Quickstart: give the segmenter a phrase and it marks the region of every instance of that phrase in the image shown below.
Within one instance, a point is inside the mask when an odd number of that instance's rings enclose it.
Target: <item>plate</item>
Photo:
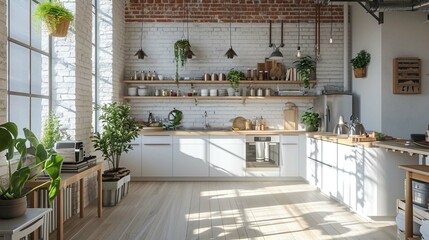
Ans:
[[[246,119],[243,117],[239,116],[239,117],[234,118],[232,128],[238,128],[239,130],[243,130],[245,129]]]

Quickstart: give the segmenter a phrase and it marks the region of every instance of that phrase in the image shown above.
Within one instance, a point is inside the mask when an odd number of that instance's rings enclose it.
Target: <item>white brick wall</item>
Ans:
[[[53,77],[53,110],[59,115],[63,125],[67,129],[72,139],[82,140],[87,148],[91,145],[90,139],[92,114],[92,108],[91,104],[92,100],[91,83],[92,74],[91,55],[92,51],[91,38],[92,27],[91,2],[87,1],[76,1],[69,0],[61,2],[70,10],[75,13],[75,19],[73,25],[66,38],[53,38],[53,61],[54,63],[53,68],[54,72]]]
[[[100,103],[105,103],[115,101],[119,101],[122,86],[121,82],[124,77],[124,53],[125,25],[124,21],[125,5],[125,1],[121,0],[120,1],[102,0],[100,3],[99,15],[100,21],[99,25],[100,39],[99,44],[100,48],[99,55],[99,73],[100,79],[98,91],[99,95]]]
[[[269,23],[260,24],[234,23],[232,27],[232,46],[239,56],[233,59],[227,59],[224,55],[229,48],[229,23],[189,23],[189,37],[192,49],[198,58],[189,60],[185,67],[180,69],[180,77],[200,77],[206,72],[226,72],[233,67],[244,72],[249,68],[255,68],[258,62],[262,62],[271,54],[272,49],[268,47],[269,39]],[[171,78],[175,75],[175,66],[173,48],[173,44],[183,36],[183,23],[144,23],[143,50],[150,56],[141,61],[134,55],[140,47],[140,39],[141,23],[126,23],[125,58],[126,64],[125,73],[127,78],[131,76],[134,70],[150,70]],[[328,84],[343,86],[343,24],[334,24],[333,29],[334,44],[329,44],[329,38],[330,24],[321,24],[321,57],[317,67],[317,79],[320,86]],[[285,57],[283,62],[286,67],[291,67],[295,59],[298,35],[297,30],[297,24],[284,24],[284,39],[285,47],[280,49]],[[301,23],[301,37],[300,44],[303,55],[315,56],[314,45],[314,23]],[[273,24],[272,42],[279,46],[280,40],[280,24]]]
[[[189,37],[192,49],[198,58],[188,61],[184,68],[180,68],[180,77],[201,77],[206,72],[226,73],[233,67],[244,72],[249,68],[255,68],[257,62],[262,62],[271,54],[272,49],[268,47],[269,39],[269,24],[256,24],[233,23],[232,28],[232,46],[239,56],[233,59],[227,59],[224,55],[229,47],[229,23],[189,23]],[[171,100],[156,100],[132,101],[133,113],[138,119],[147,120],[148,113],[152,112],[164,118],[175,107],[183,111],[185,115],[183,122],[185,127],[202,127],[202,115],[206,109],[209,113],[210,123],[216,127],[231,126],[230,119],[239,116],[250,118],[262,115],[267,120],[269,127],[282,128],[284,101],[250,101],[244,105],[239,101],[203,101],[196,106],[191,100],[173,99]],[[125,78],[132,76],[135,70],[146,71],[154,71],[171,79],[175,76],[175,68],[173,48],[173,43],[182,37],[183,29],[183,23],[144,23],[143,50],[150,56],[140,61],[134,54],[140,47],[140,39],[141,23],[126,23],[125,55]],[[334,44],[329,44],[329,38],[330,24],[321,24],[321,57],[317,67],[317,76],[318,86],[330,85],[343,86],[343,24],[334,24],[333,29]],[[285,57],[283,62],[286,67],[290,67],[296,59],[297,37],[297,24],[284,24],[284,39],[285,47],[280,49]],[[314,46],[314,24],[308,23],[301,23],[301,38],[300,42],[302,55],[315,55]],[[278,45],[280,41],[280,24],[273,24],[272,42]],[[297,101],[301,115],[312,103],[308,101]],[[161,89],[176,89],[176,85],[149,85],[151,92],[156,88]],[[201,85],[194,87],[198,90],[202,88],[228,88],[229,84],[224,85]],[[180,85],[180,90],[186,92],[190,91],[190,85]],[[296,85],[284,85],[281,89],[299,87]],[[257,85],[253,87],[269,87],[276,90],[276,85],[263,86]]]

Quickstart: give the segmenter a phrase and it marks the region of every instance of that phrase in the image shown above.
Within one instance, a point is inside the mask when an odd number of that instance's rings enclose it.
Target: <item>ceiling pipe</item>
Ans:
[[[366,6],[369,11],[374,12],[379,11],[377,12],[397,11],[413,11],[413,4],[410,2],[366,2]]]

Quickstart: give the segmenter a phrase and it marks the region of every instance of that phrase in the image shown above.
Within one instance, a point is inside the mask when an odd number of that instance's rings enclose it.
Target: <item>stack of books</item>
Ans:
[[[96,165],[96,156],[87,156],[89,157],[84,157],[84,160],[80,162],[75,163],[71,163],[67,162],[68,163],[63,163],[62,168],[62,172],[65,173],[73,173],[80,172],[86,169],[95,165]]]

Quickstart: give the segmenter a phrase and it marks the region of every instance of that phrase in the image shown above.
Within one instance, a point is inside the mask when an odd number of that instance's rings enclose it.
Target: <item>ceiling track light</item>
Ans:
[[[283,59],[283,55],[280,51],[279,47],[284,47],[283,30],[283,19],[281,22],[281,43],[278,47],[274,44],[272,42],[272,23],[270,19],[269,26],[269,47],[273,47],[273,51],[269,58],[269,59],[274,60],[281,60]]]
[[[229,59],[233,59],[235,55],[236,56],[238,57],[238,56],[234,50],[233,51],[232,44],[232,13],[231,9],[232,5],[232,0],[231,0],[230,4],[229,13],[229,22],[230,38],[230,46],[229,50],[225,53],[225,56]]]

